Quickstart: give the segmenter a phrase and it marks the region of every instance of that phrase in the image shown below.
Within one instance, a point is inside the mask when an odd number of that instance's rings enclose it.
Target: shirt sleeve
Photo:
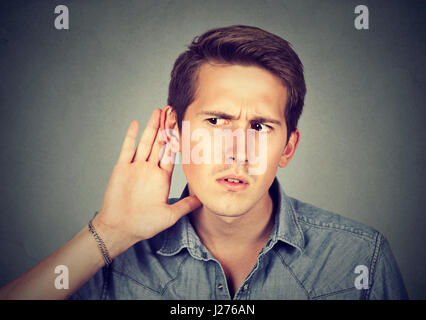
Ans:
[[[378,300],[404,300],[409,298],[405,287],[404,282],[396,261],[394,257],[387,239],[380,235],[381,240],[378,244],[378,257],[372,276],[372,281],[371,286],[367,295],[367,299]]]

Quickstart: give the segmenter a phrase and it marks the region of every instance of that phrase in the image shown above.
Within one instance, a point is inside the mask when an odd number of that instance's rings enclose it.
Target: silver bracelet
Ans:
[[[112,261],[109,254],[108,250],[105,244],[98,234],[97,233],[92,223],[93,218],[92,220],[89,221],[88,226],[90,232],[91,232],[95,239],[102,254],[105,261],[106,265],[109,265]]]

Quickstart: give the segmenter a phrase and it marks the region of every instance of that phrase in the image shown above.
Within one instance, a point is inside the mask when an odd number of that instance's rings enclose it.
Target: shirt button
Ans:
[[[246,291],[248,288],[248,284],[246,284],[243,286],[243,290]]]
[[[216,287],[220,290],[224,289],[223,288],[223,285],[221,284],[220,284]]]

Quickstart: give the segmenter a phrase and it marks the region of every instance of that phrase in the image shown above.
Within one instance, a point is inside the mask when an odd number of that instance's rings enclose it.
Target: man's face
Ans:
[[[274,180],[278,166],[284,167],[290,159],[284,158],[287,128],[284,115],[287,93],[286,88],[276,76],[261,68],[254,66],[203,64],[200,68],[197,91],[194,102],[188,106],[183,120],[189,127],[190,137],[194,137],[193,133],[197,130],[210,133],[211,141],[206,141],[206,136],[200,140],[190,142],[191,158],[190,164],[183,161],[183,167],[188,183],[190,193],[196,195],[207,209],[220,216],[235,217],[245,214],[268,197],[268,190]],[[218,163],[213,160],[214,148],[215,143],[213,139],[218,132],[238,132],[243,138],[245,146],[244,150],[238,150],[237,138],[233,139],[233,149],[226,150],[225,138],[219,151],[223,160]],[[206,151],[205,147],[211,150],[211,160],[206,163],[194,163],[194,156],[201,155]],[[256,164],[249,162],[249,151],[255,151],[258,160]],[[251,174],[256,170],[249,170],[259,166],[261,162],[265,162],[261,174]],[[248,139],[247,129],[254,132],[254,139]],[[240,182],[236,183],[227,179],[239,178]],[[181,138],[185,137],[182,129]],[[182,152],[182,138],[180,147]]]

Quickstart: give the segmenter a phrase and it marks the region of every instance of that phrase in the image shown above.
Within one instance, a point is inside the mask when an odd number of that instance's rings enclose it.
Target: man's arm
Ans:
[[[97,272],[105,263],[102,255],[92,235],[89,231],[86,226],[61,248],[37,265],[4,287],[0,289],[0,299],[66,299],[77,290]],[[114,239],[116,235],[98,225],[98,232],[104,239],[110,243],[116,243],[114,250],[109,250],[112,257],[116,256],[125,250],[126,244],[119,239]],[[67,267],[69,272],[69,289],[65,290],[58,290],[55,286],[55,278],[59,275],[54,272],[57,265],[63,265]],[[120,241],[124,245],[122,250],[117,248]]]
[[[112,259],[120,254],[137,242],[152,237],[176,223],[181,217],[201,205],[200,201],[194,196],[190,196],[172,205],[167,204],[174,163],[161,163],[160,155],[165,143],[161,138],[160,119],[165,117],[165,110],[156,109],[153,113],[135,151],[136,142],[139,125],[137,121],[132,121],[126,134],[118,160],[112,172],[104,197],[101,209],[93,220],[93,225],[96,231],[106,245]],[[94,275],[105,263],[100,250],[92,234],[86,226],[60,249],[15,280],[0,289],[0,299],[64,299],[69,297]],[[65,265],[69,271],[69,290],[56,290],[54,283],[56,277],[55,268],[59,265]]]

